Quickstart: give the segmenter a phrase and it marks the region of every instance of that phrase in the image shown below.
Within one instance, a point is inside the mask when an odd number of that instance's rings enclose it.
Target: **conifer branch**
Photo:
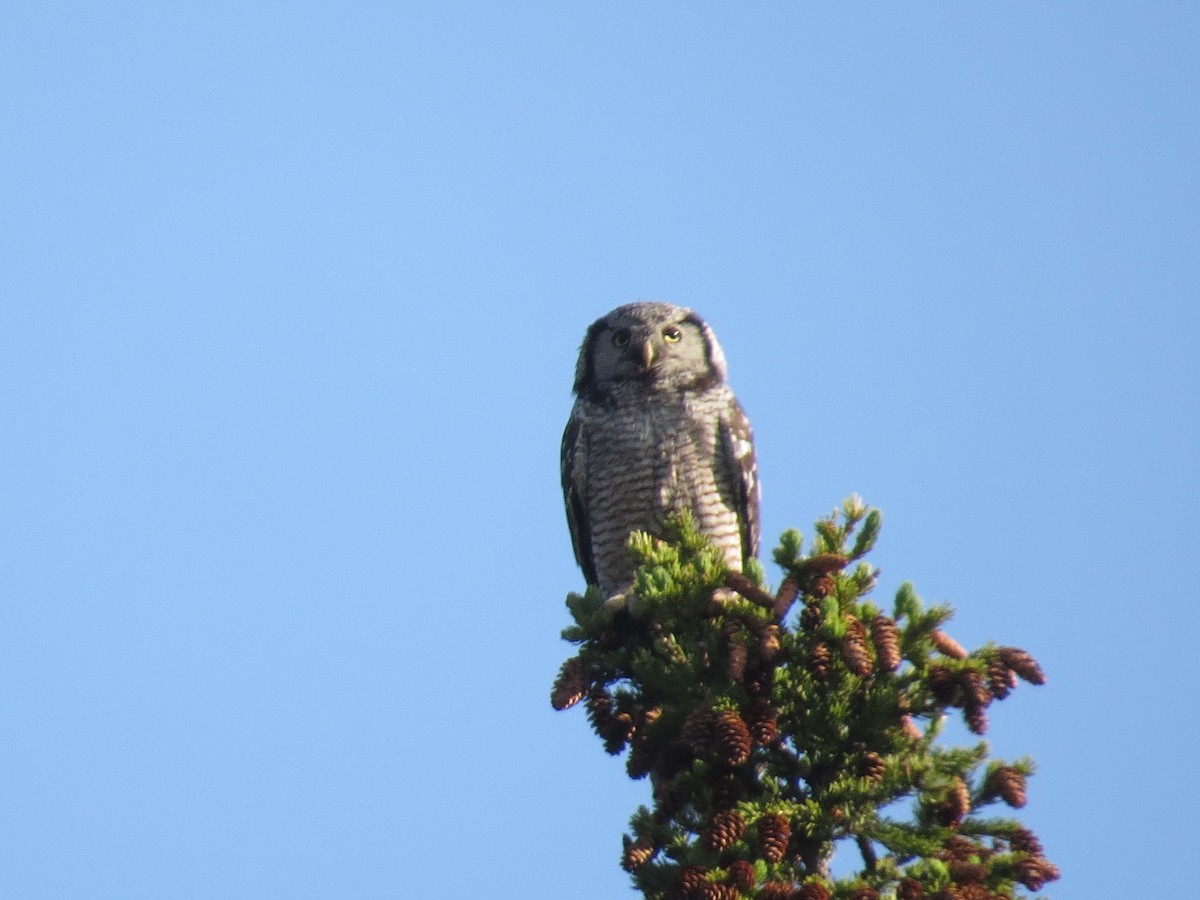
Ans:
[[[910,584],[901,585],[888,612],[871,598],[879,573],[863,560],[878,539],[882,516],[853,496],[835,513],[819,521],[807,556],[799,532],[785,532],[773,556],[785,574],[774,595],[763,586],[761,568],[748,564],[746,573],[729,572],[689,519],[674,521],[662,539],[634,533],[629,546],[641,561],[631,607],[611,610],[595,589],[567,598],[574,622],[562,634],[580,650],[563,664],[550,695],[556,710],[581,704],[609,754],[625,753],[629,777],[649,779],[653,804],[634,813],[619,862],[647,900],[918,900],[1011,900],[1039,890],[1059,875],[1034,834],[1013,820],[984,814],[996,802],[1017,810],[1027,803],[1032,760],[990,760],[987,746],[945,747],[938,743],[942,720],[955,710],[974,734],[986,732],[988,706],[1009,696],[1019,681],[1042,685],[1046,679],[1035,658],[1020,648],[990,645],[968,652],[943,629],[952,612],[947,605],[926,608]],[[829,863],[841,840],[852,841],[862,859],[861,870],[834,878]],[[910,818],[895,819],[896,801],[911,802]]]

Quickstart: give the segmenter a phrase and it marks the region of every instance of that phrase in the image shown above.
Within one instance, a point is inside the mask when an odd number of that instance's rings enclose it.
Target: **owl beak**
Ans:
[[[645,341],[640,348],[640,360],[643,370],[649,371],[653,363],[655,351],[652,341]]]

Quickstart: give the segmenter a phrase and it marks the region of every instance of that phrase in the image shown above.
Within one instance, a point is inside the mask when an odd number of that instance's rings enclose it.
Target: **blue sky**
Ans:
[[[588,322],[623,301],[660,298],[695,307],[716,327],[757,434],[768,545],[789,525],[804,529],[854,490],[884,511],[882,595],[911,578],[924,598],[956,604],[952,633],[971,646],[992,639],[1032,650],[1051,679],[996,706],[988,739],[1000,756],[1034,755],[1041,767],[1023,814],[1064,872],[1055,899],[1180,895],[1199,791],[1193,763],[1196,608],[1200,183],[1200,12],[1191,4],[217,4],[15,4],[0,31],[1,410],[8,425],[0,457],[0,895],[17,898],[634,897],[617,862],[627,819],[649,790],[604,753],[580,711],[551,712],[548,687],[566,655],[564,594],[580,587],[562,513],[556,460],[577,346]]]

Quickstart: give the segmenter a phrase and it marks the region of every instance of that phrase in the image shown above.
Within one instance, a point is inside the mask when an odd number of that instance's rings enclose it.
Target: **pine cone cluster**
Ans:
[[[626,769],[631,778],[651,777],[654,810],[638,810],[620,862],[645,895],[671,900],[829,900],[833,891],[844,900],[928,900],[1010,900],[1013,880],[1034,891],[1060,875],[1032,833],[1001,819],[965,818],[997,798],[1018,809],[1027,801],[1024,768],[994,763],[974,796],[979,758],[938,757],[913,717],[932,722],[948,707],[960,709],[971,731],[985,733],[989,704],[1008,695],[1020,678],[1038,685],[1046,680],[1033,656],[1015,647],[990,647],[970,654],[938,627],[947,617],[946,608],[925,609],[909,584],[898,592],[893,617],[878,611],[868,596],[877,573],[864,563],[849,573],[844,539],[858,520],[839,526],[835,515],[819,527],[816,556],[799,557],[799,537],[785,538],[776,558],[788,573],[775,598],[741,573],[727,577],[719,601],[708,603],[681,588],[679,605],[670,605],[670,575],[639,614],[616,624],[588,624],[586,603],[571,603],[585,646],[558,671],[549,699],[556,710],[583,704],[591,725],[612,755],[629,749]],[[919,865],[887,878],[910,861],[864,839],[876,800],[905,794],[921,804],[915,827],[942,850],[917,855],[942,861],[937,875]],[[864,873],[834,879],[826,870],[838,837],[860,837]],[[684,541],[669,570],[703,543]],[[713,558],[702,555],[697,577],[710,578]],[[802,589],[804,606],[791,614]],[[936,891],[914,876],[935,880]]]
[[[954,668],[950,665],[938,663],[931,664],[926,671],[926,682],[932,695],[939,704],[963,709],[964,722],[972,732],[981,735],[986,733],[988,725],[986,710],[993,700],[1007,694],[1007,666],[1002,675],[997,668],[998,655],[987,662],[987,676],[971,665]],[[997,685],[1003,686],[1003,692],[998,691]]]

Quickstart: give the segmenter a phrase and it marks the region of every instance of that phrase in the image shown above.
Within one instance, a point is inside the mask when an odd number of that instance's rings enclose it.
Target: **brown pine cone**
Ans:
[[[965,783],[960,778],[955,778],[948,793],[936,807],[937,817],[940,824],[949,827],[956,827],[970,810],[970,798],[969,791]]]
[[[615,701],[605,688],[593,688],[589,693],[586,703],[589,721],[596,732],[604,741],[606,751],[614,755],[622,751],[633,732],[633,718],[626,712],[615,713]]]
[[[656,778],[651,780],[653,784],[652,793],[656,816],[661,819],[670,819],[678,813],[684,804],[682,793],[674,780],[660,780]]]
[[[953,782],[950,797],[951,802],[953,803],[956,814],[956,822],[961,821],[970,811],[970,793],[968,787],[964,781],[959,778],[955,778]]]
[[[964,704],[964,719],[968,727],[973,733],[981,735],[986,733],[988,722],[985,709],[992,702],[993,696],[982,674],[972,669],[964,669],[959,672],[959,683],[962,689]]]
[[[968,653],[958,642],[941,630],[938,629],[931,632],[930,638],[935,647],[943,654],[948,657],[961,660],[968,658]]]
[[[998,653],[1001,661],[1023,679],[1028,682],[1035,685],[1044,685],[1046,680],[1043,672],[1035,659],[1027,652],[1018,648],[1008,647],[1000,647]]]
[[[748,665],[743,684],[748,694],[752,696],[760,696],[769,692],[773,681],[774,673],[773,666],[760,660],[757,660]]]
[[[748,652],[746,645],[736,640],[732,640],[729,645],[728,666],[727,670],[730,678],[739,682],[743,680],[746,671]]]
[[[810,592],[815,596],[821,598],[830,596],[836,588],[836,584],[833,578],[828,575],[822,575],[812,581],[810,588]]]
[[[823,680],[828,676],[832,663],[832,653],[828,645],[824,641],[819,641],[812,646],[807,661],[807,666],[812,675],[819,680]]]
[[[885,671],[894,671],[898,669],[902,661],[900,649],[900,633],[899,629],[893,620],[880,612],[872,619],[870,627],[872,640],[876,650],[878,663]]]
[[[703,838],[704,843],[711,851],[718,852],[726,849],[740,839],[746,831],[746,822],[739,812],[729,809],[716,813],[711,820]]]
[[[821,608],[819,603],[810,601],[805,603],[804,607],[801,612],[799,621],[802,630],[810,631],[814,630],[820,625],[822,617]]]
[[[627,845],[622,858],[622,868],[631,873],[646,864],[654,855],[656,850],[651,840],[643,836]]]
[[[872,671],[872,661],[867,642],[867,629],[858,619],[850,618],[846,632],[841,641],[841,651],[843,658],[851,672],[860,677],[866,677]]]
[[[703,755],[713,743],[715,733],[716,717],[712,708],[706,705],[696,707],[683,723],[680,734],[682,739],[696,755]]]
[[[905,736],[914,741],[920,741],[924,739],[924,733],[910,715],[906,714],[901,717],[901,729]]]
[[[640,733],[635,733],[630,752],[626,762],[627,773],[631,779],[637,780],[643,778],[653,770],[657,755],[657,748],[654,742],[645,739]]]
[[[1018,828],[1009,839],[1010,846],[1013,851],[1025,853],[1039,858],[1044,855],[1044,849],[1039,840],[1033,832],[1025,828]]]
[[[988,724],[988,720],[986,712],[983,708],[970,704],[964,710],[964,722],[972,733],[979,735],[983,735],[987,732]]]
[[[951,877],[955,882],[963,885],[982,882],[987,874],[987,868],[983,864],[954,859],[946,862]]]
[[[975,856],[980,856],[986,854],[987,850],[976,841],[961,835],[953,835],[945,843],[944,848],[939,857],[948,860],[966,861]]]
[[[815,882],[808,882],[804,884],[792,895],[795,900],[829,900],[830,894],[827,888],[822,884]]]
[[[754,886],[757,876],[754,867],[750,862],[743,860],[737,860],[727,867],[726,883],[744,893],[749,893]]]
[[[959,682],[964,692],[967,705],[973,705],[981,707],[986,707],[992,702],[993,696],[982,674],[975,670],[967,668],[962,670],[958,673]]]
[[[783,860],[786,853],[790,835],[790,823],[787,817],[778,813],[768,813],[759,819],[757,825],[757,832],[759,844],[763,859],[770,864],[776,864]]]
[[[987,672],[988,687],[993,697],[1001,700],[1008,696],[1012,689],[1016,687],[1017,677],[1014,671],[1005,664],[997,652],[988,657]]]
[[[703,890],[704,886],[709,883],[706,878],[707,871],[703,866],[692,865],[683,868],[679,874],[677,884],[678,891],[686,896],[692,895],[700,896],[698,892]]]
[[[1060,876],[1059,868],[1044,858],[1036,857],[1029,857],[1017,863],[1016,870],[1018,880],[1026,887],[1035,892],[1040,891],[1046,882],[1057,880]]]
[[[957,886],[957,896],[958,900],[994,900],[997,896],[981,883],[971,883]]]
[[[1025,775],[1011,767],[1005,766],[996,770],[992,775],[996,792],[1008,805],[1014,808],[1021,808],[1027,803],[1027,788]]]
[[[924,888],[920,881],[910,878],[904,878],[900,880],[897,889],[896,900],[921,900],[924,896]]]
[[[730,767],[741,765],[748,760],[752,747],[752,739],[748,728],[740,716],[734,710],[723,710],[717,714],[714,732],[714,744],[719,762]]]
[[[750,702],[743,711],[743,716],[749,728],[754,743],[760,746],[769,746],[776,740],[778,733],[778,725],[776,713],[772,704],[767,698],[759,698]]]
[[[742,796],[742,786],[734,772],[726,769],[714,775],[712,786],[712,803],[715,810],[728,810],[737,804]]]
[[[781,643],[780,639],[781,633],[780,627],[776,624],[772,624],[765,627],[760,638],[759,653],[764,660],[769,661],[777,655],[781,648]]]
[[[782,622],[789,612],[799,593],[798,581],[794,575],[789,574],[781,584],[775,600],[772,612],[775,621]]]
[[[960,683],[953,670],[942,664],[933,664],[928,667],[927,674],[927,683],[931,692],[936,700],[941,704],[949,706],[958,706],[962,704]]]
[[[850,895],[850,900],[879,900],[880,895],[878,890],[867,886],[860,886],[851,891]]]
[[[863,770],[863,776],[874,783],[878,783],[882,781],[886,773],[886,764],[882,757],[873,751],[869,751],[864,754],[862,762]]]
[[[560,669],[551,693],[551,703],[553,708],[561,711],[577,704],[583,697],[587,691],[589,684],[585,665],[582,659],[577,656],[565,661]]]

